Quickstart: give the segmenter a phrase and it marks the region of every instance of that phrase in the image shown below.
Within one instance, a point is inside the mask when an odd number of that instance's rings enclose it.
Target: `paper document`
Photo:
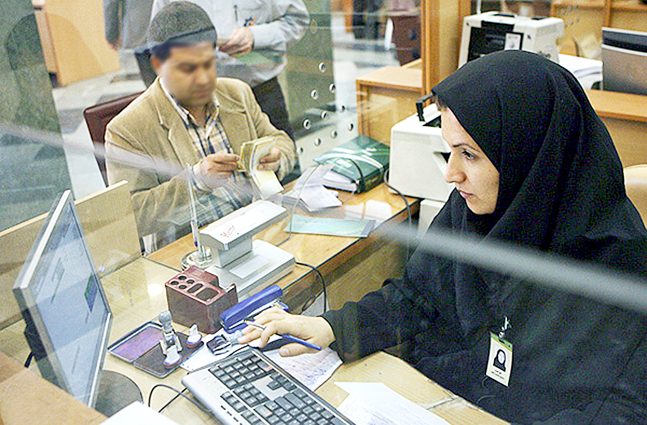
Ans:
[[[313,391],[323,384],[334,372],[342,363],[337,353],[328,347],[316,353],[310,353],[292,357],[281,357],[278,350],[271,351],[266,354],[269,358],[294,377]]]
[[[337,193],[326,189],[323,184],[323,178],[333,165],[328,165],[324,166],[312,167],[305,169],[295,184],[294,189],[285,195],[284,202],[292,206],[297,201],[296,197],[300,197],[298,202],[310,212],[332,207],[337,207],[342,205],[341,201],[337,198]]]
[[[273,170],[258,170],[261,158],[269,154],[274,145],[274,137],[268,136],[262,138],[246,142],[242,144],[240,153],[239,170],[247,173],[256,187],[259,191],[262,199],[266,199],[283,190],[283,188]]]
[[[349,237],[367,237],[375,226],[375,220],[355,220],[315,217],[294,214],[291,220],[286,226],[284,231],[288,232]]]
[[[134,424],[141,425],[177,425],[176,422],[148,407],[139,402],[134,402],[112,416],[102,423],[104,425],[130,425]]]
[[[336,382],[335,384],[350,395],[337,409],[357,425],[371,425],[375,424],[390,425],[413,424],[449,425],[448,422],[397,393],[382,383]]]

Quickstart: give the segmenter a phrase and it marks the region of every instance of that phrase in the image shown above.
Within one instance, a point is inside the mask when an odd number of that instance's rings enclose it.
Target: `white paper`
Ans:
[[[326,166],[311,167],[305,170],[295,184],[294,189],[286,195],[288,202],[292,203],[296,202],[296,198],[300,196],[299,200],[306,209],[311,212],[327,208],[342,206],[341,200],[337,199],[337,193],[326,189],[323,185],[323,178],[333,165],[324,165]]]
[[[104,425],[130,425],[134,424],[141,425],[177,425],[177,423],[152,409],[143,405],[141,402],[134,402],[121,410],[102,423]]]
[[[342,363],[337,353],[328,347],[316,353],[309,353],[293,357],[281,357],[278,350],[273,350],[265,354],[287,372],[309,388],[310,390],[314,391],[326,381]]]
[[[449,425],[447,421],[402,396],[382,383],[336,382],[338,386],[354,398],[347,403],[342,403],[338,410],[358,425],[365,425],[378,423],[385,424],[420,424]]]

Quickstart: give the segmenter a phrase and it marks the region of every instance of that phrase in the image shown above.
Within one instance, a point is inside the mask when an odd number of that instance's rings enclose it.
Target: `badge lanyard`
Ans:
[[[504,321],[498,335],[493,332],[490,333],[490,347],[486,371],[486,375],[503,385],[508,386],[510,376],[512,368],[512,360],[513,348],[512,343],[506,340],[506,331],[512,327],[511,323],[508,317],[504,315]]]

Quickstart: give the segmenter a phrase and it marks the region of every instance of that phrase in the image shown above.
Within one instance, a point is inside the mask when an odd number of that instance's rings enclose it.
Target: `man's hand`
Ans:
[[[222,52],[231,55],[248,53],[251,52],[254,44],[254,38],[253,33],[249,27],[240,27],[233,30],[228,41],[218,48]]]
[[[200,162],[200,173],[205,185],[212,189],[219,187],[225,183],[226,181],[238,167],[239,156],[236,154],[224,152],[217,152],[219,153],[209,155]]]
[[[273,147],[268,155],[265,156],[259,160],[258,170],[268,169],[274,171],[274,172],[278,171],[279,165],[280,165],[281,153],[276,147]]]
[[[335,337],[332,328],[326,320],[320,317],[312,317],[290,314],[279,308],[273,307],[266,310],[254,318],[254,322],[266,328],[262,331],[251,326],[246,327],[243,331],[244,335],[237,341],[242,344],[248,343],[260,337],[260,346],[262,347],[266,345],[273,334],[288,334],[325,348],[335,341]],[[316,351],[316,350],[297,343],[291,343],[285,345],[280,348],[279,354],[284,357],[288,357]]]

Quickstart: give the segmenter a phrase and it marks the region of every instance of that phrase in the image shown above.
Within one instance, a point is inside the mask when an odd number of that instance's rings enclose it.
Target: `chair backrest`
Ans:
[[[142,93],[140,92],[105,102],[86,108],[83,113],[87,125],[92,139],[93,143],[103,145],[105,144],[105,134],[108,123],[128,105]],[[107,174],[104,155],[98,153],[95,148],[95,157],[106,185],[108,184]]]
[[[624,169],[625,182],[625,186],[628,196],[640,214],[645,224],[647,225],[647,164],[641,164],[628,167]]]
[[[142,255],[130,194],[128,182],[123,181],[76,201],[76,206],[85,236],[97,269],[101,275],[105,275],[136,259]],[[28,254],[42,226],[47,214],[43,214],[39,216],[0,232],[0,244],[3,248],[3,254],[0,258],[0,330],[21,319],[21,313],[12,291],[13,285]]]

